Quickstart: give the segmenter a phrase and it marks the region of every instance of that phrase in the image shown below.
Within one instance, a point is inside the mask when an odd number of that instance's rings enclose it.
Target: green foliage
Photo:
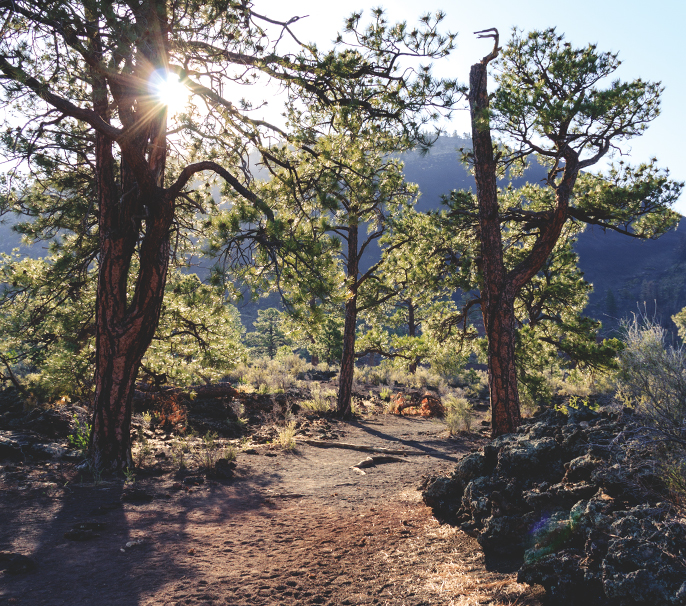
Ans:
[[[681,341],[686,341],[686,307],[672,317],[673,322],[676,324],[679,337],[683,340]]]
[[[258,310],[258,319],[252,324],[256,331],[246,334],[245,341],[255,356],[260,357],[266,356],[273,360],[281,347],[289,345],[291,341],[287,336],[281,312],[274,308],[270,308],[265,310]]]
[[[471,342],[476,336],[472,323],[465,319],[465,311],[457,306],[453,299],[456,290],[465,286],[464,280],[446,279],[445,238],[434,217],[409,209],[394,220],[393,230],[382,239],[384,262],[377,280],[386,292],[397,294],[365,311],[359,331],[358,348],[362,351],[374,352],[414,372],[419,364],[428,364],[440,374],[450,374],[463,366],[472,349]]]
[[[589,410],[597,413],[600,409],[600,405],[596,402],[592,402],[587,398],[581,398],[572,394],[569,399],[567,404],[560,404],[555,406],[554,409],[566,415],[570,414],[570,409],[576,411]]]
[[[81,424],[76,414],[74,414],[74,430],[68,437],[69,444],[74,448],[84,454],[88,451],[90,443],[91,425],[87,423]]]
[[[5,255],[0,261],[0,274],[5,285],[0,297],[0,351],[7,370],[22,387],[42,398],[54,399],[64,394],[87,398],[93,388],[94,357],[96,266],[87,271],[80,282],[68,288],[54,282],[60,276],[61,256],[55,255],[42,259]],[[193,274],[188,275],[171,270],[165,292],[166,296],[155,338],[142,360],[143,377],[155,382],[161,379],[180,386],[217,380],[238,363],[245,352],[240,340],[242,329],[237,310],[226,303],[220,293],[204,284]]]

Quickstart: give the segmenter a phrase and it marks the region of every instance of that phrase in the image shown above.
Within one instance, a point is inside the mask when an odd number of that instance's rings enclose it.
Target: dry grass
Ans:
[[[483,579],[476,573],[478,569],[474,562],[453,561],[437,566],[436,571],[426,580],[425,587],[431,591],[445,597],[445,606],[477,606],[485,604],[502,606],[519,604],[523,594],[529,591],[529,585],[518,583],[514,577],[498,580],[491,580]]]
[[[289,421],[282,427],[278,429],[277,440],[278,444],[283,450],[292,451],[296,449],[297,445],[295,437],[296,429],[296,425],[295,421]]]
[[[451,395],[444,400],[446,411],[445,422],[450,435],[456,435],[462,431],[470,432],[474,419],[474,412],[471,404],[466,398],[456,397]]]
[[[300,405],[307,410],[319,413],[325,413],[331,410],[336,394],[335,390],[322,390],[321,386],[317,383],[312,383],[310,386],[311,399],[301,401]]]
[[[470,539],[455,527],[438,523],[435,519],[426,519],[421,523],[422,530],[414,537],[406,542],[401,549],[380,552],[379,556],[385,560],[387,569],[392,573],[388,583],[393,585],[393,592],[402,595],[403,589],[434,596],[426,602],[443,606],[479,606],[487,604],[493,606],[539,606],[542,589],[535,589],[525,584],[516,583],[516,574],[486,570],[483,552],[474,539]]]

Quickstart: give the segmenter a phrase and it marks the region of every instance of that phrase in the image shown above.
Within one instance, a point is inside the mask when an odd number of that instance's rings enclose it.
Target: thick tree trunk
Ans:
[[[514,356],[515,333],[514,312],[514,290],[509,283],[504,264],[500,226],[496,166],[488,116],[489,106],[487,86],[487,65],[497,54],[497,39],[496,51],[471,67],[469,97],[472,128],[472,137],[476,186],[479,209],[479,236],[481,247],[481,268],[483,276],[481,291],[482,310],[488,341],[488,365],[493,437],[514,431],[521,422]]]
[[[347,244],[347,276],[350,286],[350,294],[345,306],[345,319],[343,339],[343,348],[339,381],[339,387],[337,403],[337,414],[344,419],[351,415],[351,403],[355,364],[355,350],[357,307],[357,278],[359,261],[358,256],[358,227],[356,223],[349,225]]]
[[[166,280],[169,257],[169,242],[168,235],[171,213],[162,203],[155,206],[161,211],[158,221],[151,220],[140,254],[140,266],[135,292],[131,301],[127,302],[126,287],[129,276],[132,248],[128,237],[102,237],[98,289],[96,297],[96,362],[93,437],[93,455],[95,463],[105,469],[120,470],[131,465],[130,423],[135,384],[141,360],[152,340],[159,321]],[[106,224],[110,208],[101,213],[101,228]]]
[[[489,375],[489,388],[491,405],[492,425],[492,437],[514,432],[521,423],[519,398],[515,362],[515,327],[514,296],[502,294],[495,300],[490,299],[488,309],[484,309],[484,320],[488,342],[487,358]]]
[[[169,260],[169,235],[174,213],[174,199],[164,194],[163,183],[167,152],[166,135],[166,111],[148,93],[134,103],[135,91],[120,91],[119,108],[122,121],[131,134],[118,143],[121,150],[121,178],[118,184],[114,171],[113,140],[96,131],[96,179],[98,191],[100,251],[98,285],[96,297],[96,359],[94,409],[91,451],[94,465],[102,469],[118,471],[131,465],[130,425],[135,384],[141,360],[153,338],[160,317]],[[166,15],[163,4],[151,4],[147,16],[155,43],[148,47],[147,63],[141,62],[141,77],[154,66],[166,65],[165,32]],[[105,122],[109,121],[107,86],[94,69],[93,108]],[[138,270],[132,294],[129,285],[133,256],[138,256]]]
[[[498,37],[495,33],[495,47],[493,52],[471,68],[469,97],[471,118],[475,176],[479,211],[479,239],[481,246],[480,268],[482,272],[481,303],[488,344],[489,383],[492,415],[492,437],[515,431],[521,422],[521,418],[515,364],[515,327],[514,300],[521,289],[542,267],[558,240],[567,217],[569,200],[578,170],[578,158],[572,150],[566,150],[564,175],[561,182],[556,188],[556,207],[546,220],[531,251],[523,261],[509,272],[505,269],[498,203],[498,194],[496,174],[497,164],[494,156],[489,121],[489,104],[487,86],[487,64],[498,55]]]

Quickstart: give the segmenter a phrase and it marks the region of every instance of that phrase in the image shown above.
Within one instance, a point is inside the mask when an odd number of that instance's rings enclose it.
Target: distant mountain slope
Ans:
[[[589,227],[581,235],[575,248],[580,258],[579,263],[587,281],[595,286],[585,313],[601,320],[607,329],[617,328],[620,319],[641,311],[653,316],[665,326],[672,329],[671,316],[686,306],[686,223],[683,219],[678,229],[667,233],[657,240],[641,241],[613,232],[607,232]]]
[[[4,217],[0,224],[0,252],[9,253],[13,248],[21,247],[21,235],[14,231],[12,228],[15,222],[14,217]]]
[[[587,280],[595,286],[586,310],[587,314],[602,321],[608,333],[617,327],[620,319],[629,315],[645,305],[649,314],[654,315],[666,326],[672,327],[670,317],[686,305],[686,222],[682,222],[682,229],[670,232],[656,241],[640,241],[612,232],[605,233],[596,228],[588,228],[581,235],[575,248],[580,257],[580,266]],[[473,189],[474,179],[459,161],[458,151],[460,147],[469,146],[470,141],[456,137],[441,137],[426,156],[413,151],[402,155],[407,180],[418,184],[422,193],[416,208],[423,211],[440,209],[441,197],[454,189]],[[257,315],[257,309],[278,305],[278,298],[273,295],[257,303],[245,302],[240,305],[244,323],[249,329]],[[11,230],[11,218],[0,224],[0,252],[7,252],[20,244],[20,236]],[[535,164],[519,182],[540,182],[545,176],[545,170]],[[40,250],[30,252],[37,256],[44,255],[43,244]],[[363,265],[367,267],[375,261],[370,259]]]

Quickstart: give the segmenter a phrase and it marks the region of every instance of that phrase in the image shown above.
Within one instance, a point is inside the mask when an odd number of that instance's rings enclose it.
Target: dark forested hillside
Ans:
[[[637,240],[620,234],[589,227],[581,235],[575,248],[580,258],[580,266],[586,278],[594,287],[586,312],[590,316],[602,321],[606,332],[616,329],[621,319],[640,310],[648,313],[670,329],[674,327],[670,317],[686,306],[686,236],[681,229],[669,232],[658,240],[650,241]],[[405,172],[408,179],[419,184],[422,195],[417,206],[421,211],[440,207],[440,197],[453,189],[471,187],[474,179],[458,161],[457,150],[470,142],[456,137],[443,137],[425,157],[414,154],[405,154]],[[534,165],[522,181],[536,182],[544,177],[543,169]]]
[[[679,229],[669,232],[656,241],[640,241],[612,232],[605,233],[601,230],[589,228],[582,234],[576,248],[585,277],[594,287],[586,312],[590,316],[600,319],[608,331],[616,328],[622,318],[639,311],[653,317],[667,328],[674,329],[671,316],[686,306],[686,236],[683,232],[684,221]]]

